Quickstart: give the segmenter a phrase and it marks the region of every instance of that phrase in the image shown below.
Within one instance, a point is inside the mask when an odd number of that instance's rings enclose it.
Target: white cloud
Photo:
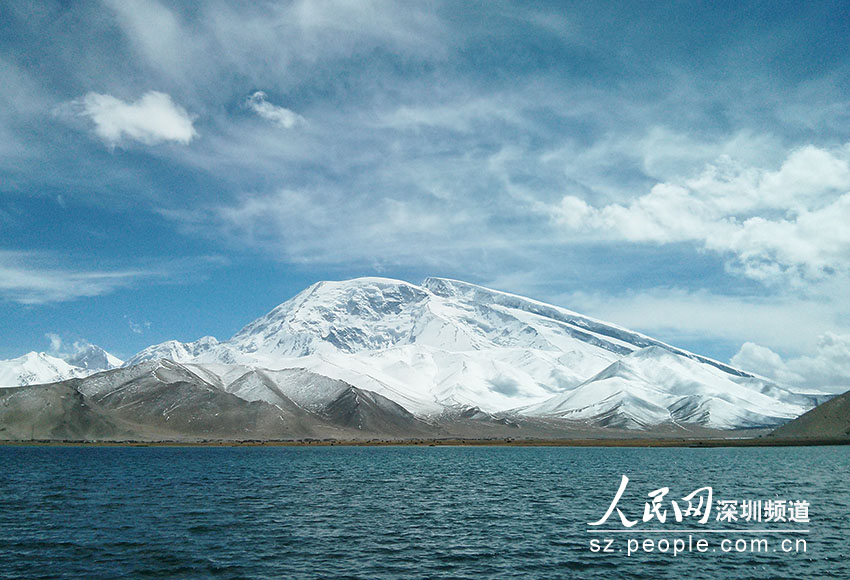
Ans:
[[[54,353],[58,353],[62,351],[63,342],[61,337],[55,333],[46,333],[45,336],[50,342],[50,347],[49,352]]]
[[[33,253],[0,251],[0,298],[21,304],[32,305],[68,301],[83,297],[92,297],[110,293],[120,288],[129,286],[139,279],[153,275],[150,271],[117,271],[77,270],[58,266],[44,256]]]
[[[452,96],[446,103],[413,106],[403,105],[391,111],[381,114],[377,122],[378,127],[404,130],[428,128],[435,128],[463,132],[470,132],[486,124],[501,122],[519,124],[523,122],[521,108],[529,104],[524,102],[510,102],[509,96],[497,95],[482,96],[466,94]]]
[[[22,158],[32,157],[36,148],[32,142],[24,138],[21,128],[32,118],[40,119],[44,109],[49,107],[48,98],[33,79],[24,71],[0,54],[0,167],[17,167]]]
[[[835,290],[835,296],[822,295],[809,297],[784,296],[741,296],[716,294],[705,290],[693,291],[678,289],[656,289],[647,291],[618,294],[588,293],[578,292],[550,297],[551,301],[577,311],[638,330],[673,343],[717,340],[736,345],[749,341],[759,343],[785,352],[801,354],[814,351],[825,328],[840,328],[850,313],[847,303],[840,299],[840,289]]]
[[[186,281],[196,282],[207,275],[207,270],[228,263],[225,259],[214,255],[185,257],[145,264],[135,269],[113,270],[95,270],[76,267],[71,263],[72,259],[45,252],[0,250],[0,299],[27,305],[35,305],[71,301],[79,298],[105,295],[120,289],[134,287],[143,283],[180,284]]]
[[[64,339],[57,333],[46,333],[45,336],[48,340],[50,344],[48,353],[59,358],[66,358],[81,353],[93,345],[87,340],[81,339],[70,341]]]
[[[160,210],[161,214],[180,223],[191,232],[228,239],[236,244],[262,248],[280,259],[303,263],[343,264],[374,263],[376,258],[386,263],[398,263],[413,260],[427,264],[443,263],[453,256],[483,247],[493,251],[501,251],[514,244],[511,240],[492,237],[489,233],[481,230],[481,224],[465,210],[447,206],[444,201],[436,198],[375,198],[352,195],[329,188],[303,190],[283,189],[276,192],[244,195],[233,203],[190,210]]]
[[[186,145],[197,135],[193,125],[193,119],[183,108],[175,104],[168,94],[150,90],[137,101],[130,104],[110,95],[91,92],[81,99],[82,115],[88,117],[94,122],[96,134],[108,144],[115,145],[125,138],[134,140],[149,145],[170,141]]]
[[[287,6],[280,14],[281,20],[299,32],[303,42],[317,51],[329,52],[351,47],[355,38],[358,43],[373,43],[378,42],[392,46],[395,50],[414,51],[427,51],[442,54],[447,43],[451,42],[440,22],[425,6],[413,5],[404,6],[384,0],[328,0],[321,2],[309,0],[299,0]]]
[[[151,328],[151,321],[145,321],[140,323],[136,322],[132,319],[125,315],[125,319],[127,320],[129,329],[135,334],[141,335]]]
[[[781,356],[769,348],[750,342],[745,342],[734,356],[730,360],[731,364],[741,369],[767,377],[785,384],[801,384],[804,380],[802,376],[791,371],[783,360]]]
[[[159,69],[171,73],[184,72],[195,52],[195,40],[188,30],[183,29],[177,17],[167,8],[155,0],[103,0],[104,4],[114,12],[119,25],[123,28],[137,50]]]
[[[279,106],[274,105],[266,100],[267,95],[261,91],[256,91],[247,98],[246,105],[259,116],[272,122],[283,128],[289,129],[301,123],[305,122],[304,118],[289,109]]]
[[[646,175],[660,181],[683,179],[698,173],[715,160],[723,158],[734,159],[739,163],[750,166],[782,161],[787,153],[775,137],[768,134],[755,134],[751,131],[743,130],[722,138],[711,140],[700,139],[689,133],[678,132],[664,126],[655,126],[649,128],[645,135],[637,140],[621,143],[621,147],[630,149],[632,154],[639,156],[641,166]]]
[[[850,390],[850,334],[825,333],[820,337],[814,354],[785,359],[769,348],[753,343],[745,343],[731,360],[732,364],[755,373],[802,388],[824,389],[829,392],[844,392]]]
[[[711,251],[734,257],[733,265],[748,277],[768,282],[781,281],[796,282],[820,279],[838,270],[850,270],[850,192],[850,152],[847,147],[833,151],[807,146],[791,152],[778,170],[772,171],[756,167],[743,167],[725,155],[695,177],[677,182],[658,183],[647,193],[627,202],[594,207],[575,195],[564,196],[558,205],[549,207],[555,220],[569,230],[589,232],[603,239],[662,244],[680,242],[694,242]]]
[[[149,0],[103,0],[147,72],[162,75],[171,83],[178,84],[188,91],[204,88],[217,91],[231,84],[235,74],[244,74],[250,78],[262,78],[279,86],[291,86],[316,76],[318,66],[328,60],[352,58],[385,46],[395,54],[408,54],[417,58],[444,54],[454,38],[447,35],[439,20],[426,5],[402,5],[381,0],[344,0],[238,3],[214,1],[202,3],[191,11],[175,8],[173,4]]]

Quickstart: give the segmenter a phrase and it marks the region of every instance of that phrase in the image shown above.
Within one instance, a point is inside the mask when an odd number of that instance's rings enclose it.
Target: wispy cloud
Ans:
[[[118,26],[148,70],[167,79],[175,85],[218,90],[224,86],[230,90],[234,74],[245,73],[250,76],[272,80],[281,85],[289,85],[304,81],[314,75],[317,63],[367,54],[379,47],[416,57],[444,55],[453,38],[447,34],[440,21],[425,5],[402,5],[382,0],[366,0],[355,2],[344,0],[278,2],[272,3],[240,3],[213,1],[200,5],[194,11],[179,10],[156,0],[105,0]]]
[[[130,331],[135,334],[141,335],[151,328],[152,324],[150,321],[137,322],[133,319],[125,315]]]
[[[156,272],[140,270],[118,270],[114,271],[74,269],[60,266],[54,257],[39,253],[0,251],[0,295],[3,299],[21,304],[30,305],[70,301],[80,298],[104,295],[134,284],[146,278],[157,276]]]
[[[162,214],[195,234],[223,237],[237,245],[262,249],[285,261],[320,264],[373,263],[376,259],[396,264],[413,259],[428,264],[445,263],[451,257],[487,245],[493,250],[510,245],[490,237],[486,243],[480,228],[474,225],[478,219],[464,211],[454,211],[438,198],[363,198],[332,189],[286,189],[266,194],[242,195],[235,203],[214,205],[190,210],[161,210]],[[461,240],[456,232],[467,225],[470,231]],[[439,232],[444,234],[441,242]]]
[[[71,301],[82,298],[106,295],[124,288],[135,288],[151,284],[182,284],[188,280],[195,281],[204,277],[210,269],[218,267],[227,262],[218,256],[200,256],[170,260],[160,260],[137,268],[111,269],[88,269],[67,265],[74,261],[54,253],[0,250],[0,299],[26,305],[36,305]]]
[[[48,97],[44,95],[30,75],[0,54],[0,167],[5,169],[17,166],[21,160],[32,156],[37,146],[27,140],[22,131],[34,118],[40,121],[43,110],[47,107]]]
[[[175,104],[169,95],[151,90],[135,102],[129,103],[107,94],[89,93],[77,103],[82,109],[80,114],[91,119],[95,126],[95,133],[108,144],[115,145],[126,139],[134,140],[149,145],[170,141],[186,145],[197,135],[194,128],[192,117],[181,107]]]

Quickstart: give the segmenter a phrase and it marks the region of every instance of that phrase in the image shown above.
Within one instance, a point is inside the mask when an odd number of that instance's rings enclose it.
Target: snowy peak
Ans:
[[[621,356],[641,347],[659,343],[641,335],[579,315],[567,310],[517,296],[454,280],[429,277],[421,287],[406,282],[380,278],[361,278],[342,282],[324,282],[316,284],[239,331],[229,342],[240,351],[271,353],[280,356],[302,356],[330,350],[347,353],[381,350],[394,347],[415,344],[451,351],[464,351],[508,347],[560,350],[579,340]]]
[[[73,378],[83,377],[93,373],[116,368],[122,365],[122,361],[98,346],[85,343],[79,346],[73,354],[60,357],[41,352],[31,352],[17,358],[0,361],[0,387],[8,387],[51,383]]]
[[[17,358],[0,361],[0,387],[7,387],[48,383],[55,382],[84,375],[85,371],[69,364],[63,360],[45,353],[31,352]]]
[[[110,370],[122,366],[124,362],[96,345],[87,344],[72,355],[63,358],[68,364],[90,371],[95,371]]]
[[[167,359],[175,361],[188,361],[216,348],[220,344],[217,339],[207,336],[193,342],[187,343],[183,343],[173,340],[148,347],[127,360],[122,366],[131,367],[146,361],[162,359]]]
[[[260,351],[281,356],[302,356],[329,349],[350,353],[365,350],[376,350],[412,342],[415,323],[421,317],[430,294],[418,287],[405,282],[380,278],[363,278],[345,282],[323,282],[314,285],[242,329],[229,342],[244,352]]]

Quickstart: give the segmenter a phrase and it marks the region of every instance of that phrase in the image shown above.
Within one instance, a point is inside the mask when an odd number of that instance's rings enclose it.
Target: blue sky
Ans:
[[[850,96],[850,63],[846,41],[847,3],[835,2],[573,2],[197,2],[116,1],[0,4],[0,358],[57,347],[47,335],[98,344],[122,357],[165,339],[227,338],[245,324],[315,281],[377,275],[418,282],[430,275],[453,277],[538,298],[633,328],[693,350],[799,386],[839,389],[850,387]]]

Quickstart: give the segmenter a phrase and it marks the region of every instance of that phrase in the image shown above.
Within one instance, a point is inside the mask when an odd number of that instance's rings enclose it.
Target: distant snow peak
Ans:
[[[155,345],[146,348],[135,355],[122,364],[123,366],[130,367],[149,360],[168,359],[175,361],[189,361],[217,347],[219,344],[218,340],[210,336],[206,336],[196,341],[188,343],[182,343],[175,340],[171,340]]]
[[[44,353],[30,352],[18,358],[0,361],[0,386],[7,387],[37,384],[60,381],[66,379],[81,376],[81,370],[69,364],[63,360]]]
[[[73,366],[92,371],[108,370],[120,367],[124,362],[98,346],[86,343],[82,345],[74,354],[64,357],[64,360]]]
[[[73,354],[68,355],[56,356],[42,352],[30,352],[18,358],[0,361],[0,387],[9,387],[57,382],[71,378],[77,378],[86,376],[95,372],[116,368],[123,364],[121,360],[99,347],[86,343],[76,343],[77,348]]]

